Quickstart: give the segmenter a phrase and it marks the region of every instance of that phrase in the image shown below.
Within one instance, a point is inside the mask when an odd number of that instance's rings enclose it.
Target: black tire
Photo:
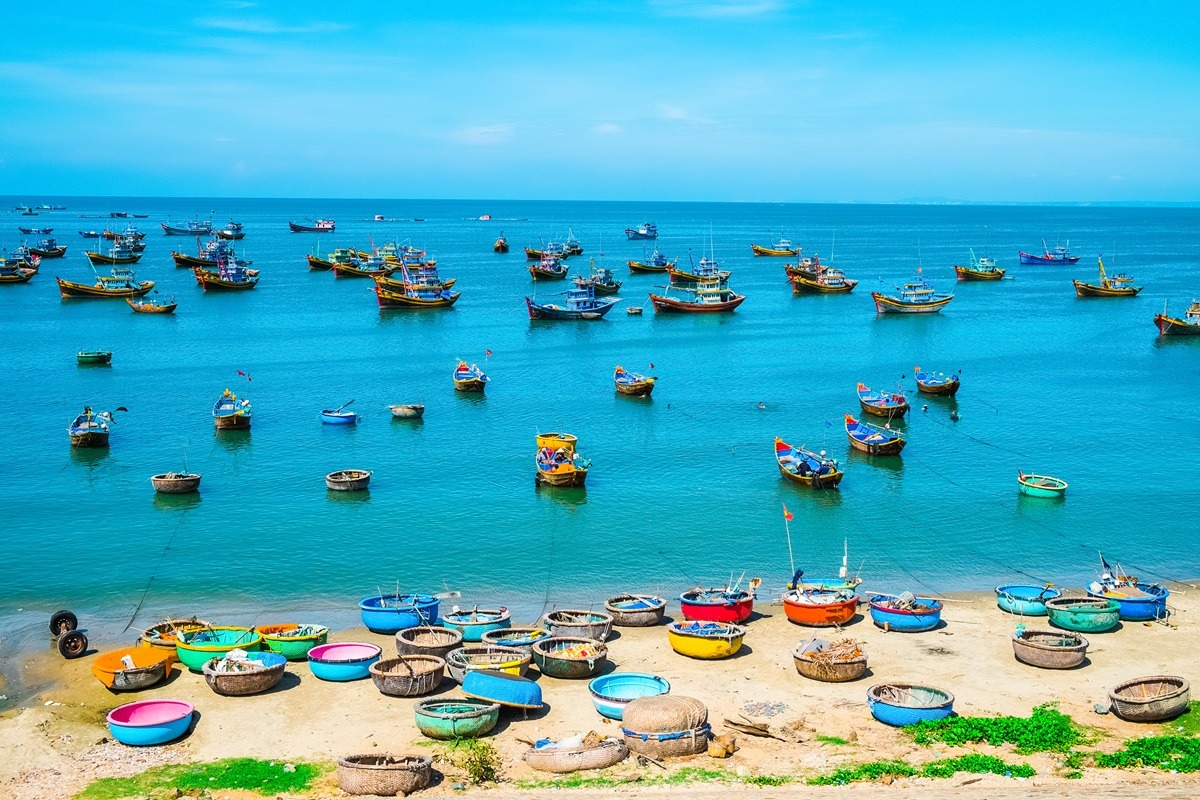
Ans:
[[[82,631],[73,630],[59,636],[57,642],[57,648],[60,654],[66,659],[74,659],[82,656],[88,651],[88,640],[86,636]]]
[[[78,629],[78,620],[76,615],[72,612],[68,610],[63,610],[57,612],[51,616],[49,626],[51,633],[56,636]]]

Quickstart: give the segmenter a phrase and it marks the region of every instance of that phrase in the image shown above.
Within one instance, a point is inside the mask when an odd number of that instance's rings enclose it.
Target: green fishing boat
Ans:
[[[76,356],[78,364],[110,364],[113,355],[111,351],[79,351]]]
[[[238,627],[207,627],[202,629],[178,634],[176,647],[178,659],[183,665],[196,672],[201,672],[205,664],[215,657],[220,657],[233,650],[259,651],[262,647],[263,636],[250,628]]]
[[[1050,624],[1056,627],[1075,632],[1086,633],[1101,633],[1114,629],[1119,623],[1120,604],[1114,600],[1101,598],[1079,597],[1057,597],[1046,600],[1045,604]]]
[[[495,703],[474,699],[432,699],[419,702],[414,708],[415,721],[422,734],[432,739],[445,740],[473,739],[488,734],[498,723],[500,706]]]
[[[1032,474],[1026,474],[1018,471],[1019,493],[1032,497],[1055,498],[1063,497],[1068,486],[1066,481],[1051,476]]]
[[[271,651],[284,656],[288,661],[301,661],[306,660],[309,650],[316,646],[326,643],[329,631],[327,627],[308,624],[285,623],[274,625],[259,626],[254,629],[262,636],[264,645]]]

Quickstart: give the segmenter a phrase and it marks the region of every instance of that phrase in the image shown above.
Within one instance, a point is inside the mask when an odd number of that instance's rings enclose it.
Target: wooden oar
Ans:
[[[355,399],[352,399],[335,409],[333,413],[339,413],[346,407],[353,403]]]

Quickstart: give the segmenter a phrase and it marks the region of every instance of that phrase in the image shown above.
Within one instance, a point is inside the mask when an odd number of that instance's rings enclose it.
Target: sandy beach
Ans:
[[[918,681],[951,691],[959,715],[1028,715],[1034,706],[1049,702],[1101,735],[1088,749],[1115,751],[1124,739],[1163,732],[1160,726],[1139,725],[1094,712],[1114,684],[1134,676],[1156,674],[1190,676],[1200,654],[1200,638],[1189,624],[1191,596],[1176,588],[1171,624],[1124,623],[1114,632],[1090,636],[1089,662],[1074,671],[1037,670],[1014,660],[1009,638],[1018,620],[997,609],[991,593],[948,597],[941,629],[921,634],[885,633],[860,616],[843,633],[862,642],[871,668],[865,679],[846,684],[817,683],[796,674],[791,655],[797,643],[814,635],[830,639],[833,632],[802,628],[787,621],[780,604],[760,598],[741,652],[732,659],[710,662],[691,660],[671,651],[664,628],[616,629],[608,646],[615,670],[653,672],[671,681],[672,693],[700,698],[707,704],[715,734],[730,732],[722,720],[737,717],[749,702],[783,705],[775,720],[798,728],[800,742],[737,735],[738,752],[726,760],[700,756],[668,764],[669,771],[686,766],[719,769],[743,778],[759,775],[811,778],[841,767],[887,758],[904,758],[916,764],[973,751],[997,755],[1012,763],[1029,763],[1038,773],[1028,780],[961,774],[946,780],[905,778],[883,785],[802,789],[809,796],[955,796],[996,798],[1076,795],[1084,789],[1095,798],[1145,796],[1149,785],[1155,797],[1191,797],[1200,791],[1200,778],[1154,770],[1084,769],[1081,779],[1068,780],[1055,754],[1016,755],[1011,747],[918,745],[906,734],[873,721],[864,702],[866,689],[875,682]],[[69,796],[97,777],[131,775],[151,765],[241,757],[328,762],[352,753],[431,753],[443,777],[421,796],[457,795],[461,772],[442,763],[414,725],[411,699],[384,697],[369,680],[340,685],[314,679],[305,664],[290,664],[281,686],[261,696],[234,698],[215,695],[200,675],[178,670],[169,682],[134,696],[111,694],[90,675],[91,656],[68,662],[47,652],[26,657],[18,666],[24,683],[47,686],[0,719],[0,794],[20,800]],[[527,718],[507,712],[491,739],[504,759],[502,783],[464,791],[502,799],[560,794],[575,798],[675,796],[685,788],[640,786],[638,780],[662,775],[662,768],[630,759],[609,771],[621,785],[603,789],[524,789],[519,782],[554,778],[522,763],[523,739],[562,738],[585,730],[617,734],[619,726],[600,717],[592,708],[585,682],[538,677],[547,707]],[[153,697],[180,698],[195,704],[199,719],[186,739],[160,748],[130,749],[109,740],[103,716],[120,703]],[[751,786],[735,781],[687,785],[689,797],[720,797],[752,791],[756,797],[783,797],[799,788]],[[350,628],[330,637],[337,641],[371,641],[394,653],[392,638]],[[324,777],[314,796],[342,796],[331,776]],[[459,689],[447,678],[439,694],[457,697]],[[92,642],[93,649],[108,650],[121,642]],[[848,744],[823,743],[816,737],[838,737]],[[1044,619],[1026,620],[1028,627],[1047,627]]]

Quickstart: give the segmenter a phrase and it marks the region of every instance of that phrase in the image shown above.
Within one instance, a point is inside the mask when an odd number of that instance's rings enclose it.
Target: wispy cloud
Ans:
[[[257,18],[236,19],[232,18],[206,18],[197,21],[201,27],[231,31],[239,33],[246,33],[272,35],[279,34],[319,34],[330,33],[346,30],[349,26],[340,23],[318,22],[305,25],[285,25],[269,19]]]
[[[685,109],[681,107],[667,104],[659,104],[658,108],[659,116],[663,119],[684,122],[694,124],[710,125],[715,123],[710,119],[693,115]]]
[[[452,138],[464,144],[477,145],[487,145],[501,143],[507,141],[511,138],[514,128],[511,124],[494,124],[492,125],[480,125],[463,127],[453,132]]]
[[[760,16],[783,9],[787,4],[781,0],[680,0],[652,0],[652,5],[661,15],[676,17],[689,17],[709,19],[719,19]]]
[[[611,123],[603,123],[595,126],[595,132],[601,134],[616,134],[622,132],[622,128],[618,125]]]

